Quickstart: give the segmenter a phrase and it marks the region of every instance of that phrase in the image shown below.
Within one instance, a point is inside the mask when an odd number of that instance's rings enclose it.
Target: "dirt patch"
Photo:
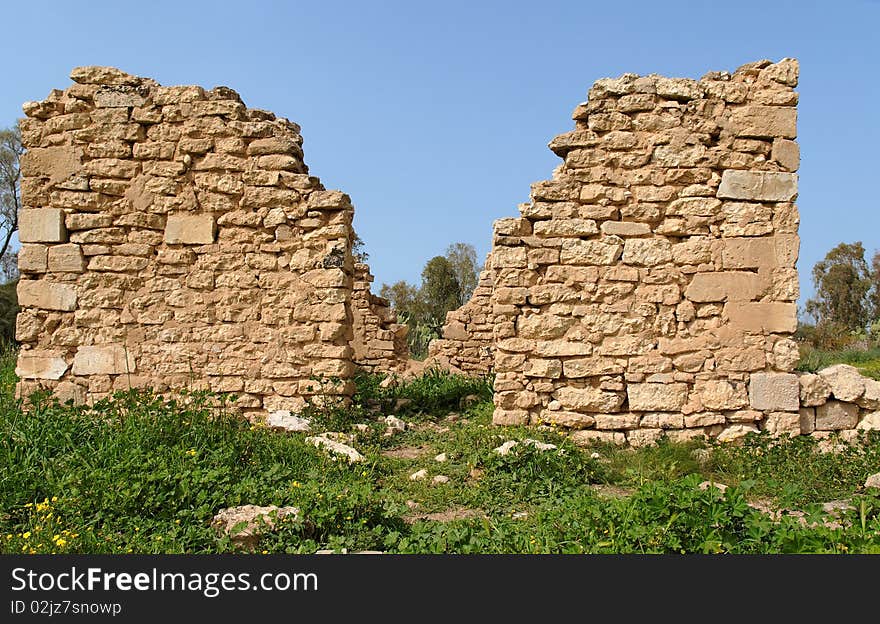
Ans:
[[[454,508],[439,512],[427,513],[428,514],[408,515],[402,518],[408,523],[413,523],[417,521],[429,521],[446,522],[465,519],[483,517],[487,517],[485,512],[479,509],[461,508]]]
[[[423,445],[415,447],[400,447],[393,449],[386,450],[381,452],[381,455],[388,458],[397,459],[418,459],[430,453],[431,449],[430,447]]]

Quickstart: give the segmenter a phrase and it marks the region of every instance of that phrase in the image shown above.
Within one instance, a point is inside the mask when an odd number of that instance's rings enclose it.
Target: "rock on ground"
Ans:
[[[306,442],[313,444],[317,448],[323,448],[332,453],[340,456],[344,456],[348,459],[349,463],[364,462],[366,458],[355,449],[348,445],[331,439],[324,434],[317,436],[311,436],[306,438]]]
[[[214,517],[211,524],[214,528],[223,533],[229,535],[233,543],[240,547],[253,549],[257,545],[262,533],[274,529],[276,521],[286,518],[296,521],[301,511],[295,507],[260,506],[254,505],[244,505],[220,510]],[[246,523],[244,527],[233,532],[234,528],[241,523]]]

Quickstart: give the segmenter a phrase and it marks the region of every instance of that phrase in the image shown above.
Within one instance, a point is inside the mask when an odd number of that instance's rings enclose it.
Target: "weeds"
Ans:
[[[340,463],[304,441],[304,435],[273,432],[236,416],[227,397],[197,391],[171,399],[142,389],[123,392],[89,407],[62,406],[37,393],[24,407],[14,397],[14,353],[7,352],[0,366],[0,553],[196,553],[233,552],[233,543],[210,528],[211,518],[222,508],[245,504],[296,506],[301,512],[297,519],[283,521],[261,538],[261,553],[312,553],[320,549],[427,553],[880,553],[880,496],[861,487],[866,477],[880,467],[880,433],[865,433],[862,442],[838,454],[820,454],[811,438],[773,439],[763,434],[749,436],[741,446],[661,443],[655,447],[633,450],[577,447],[548,427],[493,427],[490,380],[434,372],[385,388],[382,376],[359,374],[351,405],[317,402],[311,406],[314,428],[357,435],[352,443],[368,458],[363,464]],[[381,417],[394,413],[408,422],[407,430],[387,437]],[[846,500],[848,506],[833,519],[820,506],[830,500]],[[429,513],[466,510],[457,520],[425,520]],[[493,451],[505,441],[521,441],[506,456]],[[527,437],[557,446],[543,451],[522,442]],[[728,490],[698,487],[703,480],[724,482]],[[387,456],[390,449],[416,449],[415,453]],[[423,469],[429,477],[417,482],[408,476]],[[617,497],[604,494],[602,487],[619,489]]]

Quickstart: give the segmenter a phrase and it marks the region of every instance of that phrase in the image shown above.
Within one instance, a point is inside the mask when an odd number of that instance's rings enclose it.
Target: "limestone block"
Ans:
[[[493,413],[493,424],[498,425],[511,425],[515,426],[528,424],[529,420],[529,412],[525,410],[496,408]]]
[[[545,410],[541,415],[541,421],[549,425],[571,429],[586,429],[592,427],[595,423],[595,419],[593,415],[560,410],[556,411]]]
[[[801,431],[800,417],[799,413],[783,412],[772,412],[767,414],[766,418],[762,424],[764,430],[774,436],[779,436],[786,435],[793,437],[800,435]]]
[[[49,271],[82,273],[85,269],[85,260],[80,245],[74,244],[52,245],[48,251],[48,267]]]
[[[77,298],[76,290],[74,285],[50,282],[43,280],[20,280],[17,289],[19,305],[23,308],[32,307],[49,310],[66,311],[76,310]]]
[[[741,272],[727,271],[720,272],[697,273],[685,291],[685,297],[691,301],[699,303],[730,301],[752,301],[760,291],[760,280],[757,274],[749,272]]]
[[[143,80],[113,67],[91,66],[81,66],[73,69],[70,74],[70,79],[80,84],[109,85],[138,85]]]
[[[214,242],[216,231],[216,222],[212,214],[174,214],[168,216],[164,234],[164,241],[169,244],[210,244]]]
[[[607,221],[601,225],[601,230],[604,234],[625,237],[645,236],[651,233],[650,224],[635,222]]]
[[[755,425],[741,424],[735,424],[728,426],[721,431],[716,438],[717,441],[727,443],[738,442],[750,434],[754,433],[756,434],[761,431]]]
[[[781,202],[791,201],[797,195],[797,174],[781,172],[764,172],[733,170],[725,170],[722,175],[722,180],[717,192],[717,197],[724,199],[738,199],[754,201]]]
[[[58,243],[67,241],[67,231],[65,225],[65,214],[62,209],[54,208],[28,208],[21,211],[19,219],[19,239],[22,243],[33,242],[45,242]]]
[[[773,140],[771,155],[771,160],[775,161],[788,171],[793,172],[799,168],[800,158],[799,146],[795,141],[779,138]]]
[[[833,397],[839,401],[854,402],[863,396],[865,392],[865,379],[855,367],[844,364],[837,364],[819,371],[818,373],[830,387]]]
[[[797,136],[796,124],[797,118],[797,111],[795,107],[763,106],[754,105],[735,108],[728,123],[728,127],[737,137],[772,138],[778,137],[780,138],[791,139]]]
[[[873,379],[865,378],[864,382],[865,386],[865,393],[857,400],[857,404],[861,407],[866,409],[875,410],[880,409],[880,381],[875,380]]]
[[[75,375],[105,375],[132,373],[137,369],[134,357],[121,345],[98,345],[96,346],[80,346],[75,355],[71,371]]]
[[[524,374],[529,377],[538,377],[556,379],[562,375],[562,364],[560,360],[554,359],[527,358],[523,370]]]
[[[672,258],[672,245],[668,240],[662,239],[630,239],[625,241],[622,259],[622,263],[649,266],[653,266],[666,263],[671,262]]]
[[[598,388],[591,387],[583,388],[563,387],[553,392],[553,397],[567,410],[589,412],[613,412],[619,409],[624,399],[622,395],[617,393],[604,391]]]
[[[561,264],[584,265],[612,265],[619,259],[623,250],[623,240],[613,236],[607,236],[604,240],[590,241],[567,239],[563,242],[560,260]]]
[[[499,247],[494,249],[492,254],[493,266],[497,268],[525,268],[527,265],[527,251],[525,247]]]
[[[815,430],[820,431],[844,430],[855,428],[859,422],[859,409],[857,405],[841,401],[832,400],[816,408]]]
[[[28,350],[22,350],[19,355],[15,371],[16,375],[23,379],[41,379],[56,380],[61,378],[68,368],[67,364],[60,351]]]
[[[18,267],[21,272],[26,273],[35,273],[46,272],[48,269],[47,255],[48,247],[44,245],[34,244],[23,244],[20,249],[18,255]]]
[[[858,430],[862,430],[875,431],[880,430],[880,411],[872,412],[864,416],[858,424],[856,428]]]
[[[758,302],[733,302],[725,305],[725,314],[734,328],[751,333],[794,333],[797,328],[797,307],[795,302],[772,303]]]
[[[700,398],[703,407],[710,410],[734,410],[747,407],[749,402],[746,390],[744,384],[735,384],[726,380],[711,380],[705,382],[699,386]]]
[[[627,388],[627,394],[629,402],[629,409],[633,411],[672,411],[679,410],[687,403],[688,385],[683,383],[630,383]]]
[[[597,234],[599,230],[594,220],[582,219],[552,219],[544,221],[539,221],[534,223],[533,229],[536,236],[549,237],[575,237],[586,236]]]
[[[672,202],[667,206],[666,213],[667,217],[673,216],[692,217],[714,217],[721,214],[722,201],[713,197],[685,197]]]
[[[754,409],[764,411],[776,411],[797,412],[800,406],[800,387],[797,375],[788,373],[753,373],[750,377],[750,385],[749,390],[750,406]]]
[[[823,376],[813,374],[803,374],[799,376],[801,405],[805,407],[813,407],[824,404],[829,398],[831,394],[831,387]]]
[[[816,421],[816,410],[812,407],[803,407],[799,410],[800,428],[801,434],[809,434],[815,431]]]
[[[127,85],[113,85],[100,87],[94,95],[94,102],[96,107],[101,108],[132,107],[141,107],[146,101],[139,88]]]
[[[722,260],[724,269],[747,269],[767,267],[774,267],[777,263],[776,249],[774,239],[767,237],[751,238],[732,237],[723,239]]]

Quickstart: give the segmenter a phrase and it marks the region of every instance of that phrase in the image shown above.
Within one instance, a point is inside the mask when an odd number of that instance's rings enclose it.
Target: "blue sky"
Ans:
[[[328,188],[338,188],[350,194],[356,207],[355,227],[366,243],[377,285],[404,279],[417,284],[424,262],[458,240],[474,245],[481,260],[489,250],[492,220],[518,214],[517,205],[528,200],[530,183],[548,178],[560,160],[545,147],[551,138],[574,127],[569,115],[596,79],[629,72],[698,78],[710,70],[729,70],[754,60],[797,57],[801,64],[799,117],[801,245],[800,272],[803,297],[812,293],[810,269],[836,243],[861,240],[870,254],[880,248],[880,212],[874,183],[880,174],[878,88],[880,1],[820,2],[540,2],[271,2],[262,0],[194,2],[155,0],[138,4],[116,1],[7,3],[0,52],[6,61],[4,87],[0,93],[0,127],[15,123],[24,101],[43,99],[52,88],[66,88],[71,68],[81,65],[112,65],[166,84],[228,85],[239,92],[248,106],[267,109],[302,125],[306,163]]]

